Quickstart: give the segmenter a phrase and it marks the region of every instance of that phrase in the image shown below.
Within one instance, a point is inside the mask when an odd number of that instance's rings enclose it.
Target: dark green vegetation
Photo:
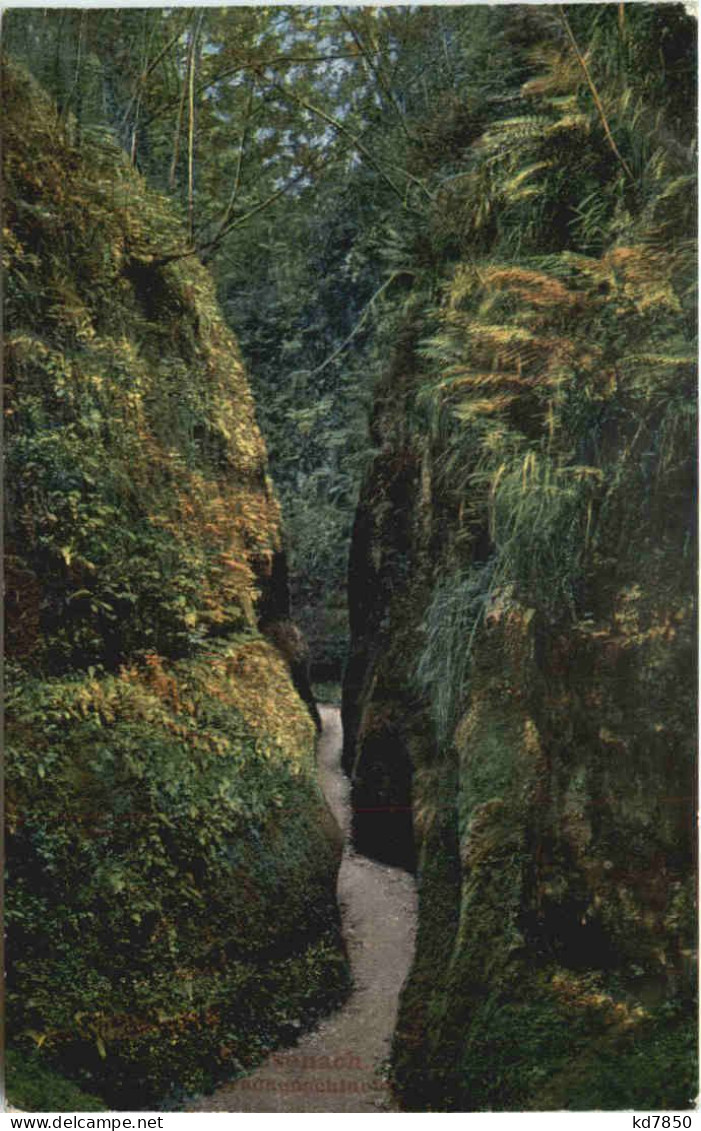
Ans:
[[[12,928],[23,944],[10,953],[14,1012],[16,1037],[82,1079],[159,1096],[234,1070],[336,999],[342,988],[331,895],[334,860],[310,777],[312,729],[286,672],[307,698],[306,663],[318,688],[338,681],[346,652],[346,605],[352,637],[344,684],[345,760],[354,780],[357,843],[371,854],[418,869],[421,897],[417,958],[403,997],[391,1069],[402,1103],[414,1110],[687,1106],[695,1090],[693,861],[696,257],[695,233],[696,25],[680,6],[636,4],[510,7],[13,11],[4,19],[5,48],[31,68],[57,106],[35,94],[6,127],[11,235],[6,235],[10,458],[8,628],[15,668],[8,823],[21,865]],[[286,522],[292,607],[310,648],[291,624],[278,518],[236,346],[218,310],[237,334]],[[58,939],[28,971],[21,956],[47,920]],[[70,991],[49,997],[58,977]]]
[[[56,100],[60,116],[81,137],[118,142],[152,185],[171,195],[188,234],[167,241],[161,252],[176,257],[194,251],[212,267],[221,306],[241,345],[286,522],[292,611],[308,642],[314,679],[339,681],[347,649],[346,566],[359,478],[369,456],[367,425],[375,380],[383,371],[403,312],[437,291],[448,263],[459,255],[463,220],[455,190],[461,185],[462,157],[496,98],[509,97],[526,70],[513,48],[532,34],[533,14],[495,15],[484,9],[261,9],[9,11],[2,22],[6,49],[26,64]],[[503,36],[503,49],[473,68],[474,45],[496,40]]]
[[[222,320],[206,270],[191,259],[159,264],[158,254],[183,236],[168,204],[148,189],[109,140],[76,142],[48,99],[12,66],[4,75],[6,322],[8,667],[6,797],[8,883],[8,1038],[17,1051],[10,1063],[9,1095],[20,1105],[42,1059],[115,1106],[153,1105],[236,1073],[340,1000],[347,983],[335,906],[336,834],[314,781],[314,722],[292,683],[287,660],[297,637],[286,616],[277,503],[267,477],[264,448],[235,342]],[[54,1093],[54,1106],[76,1107],[72,1090]]]
[[[105,1104],[96,1097],[82,1091],[69,1081],[47,1068],[40,1054],[23,1055],[8,1049],[5,1059],[5,1074],[11,1085],[13,1104],[23,1111],[53,1111],[82,1112],[107,1110]]]
[[[436,304],[419,306],[406,318],[377,392],[371,433],[378,453],[362,487],[351,558],[352,651],[343,692],[347,766],[354,769],[358,843],[380,858],[419,863],[420,919],[416,961],[403,995],[393,1051],[393,1078],[405,1105],[415,1111],[689,1107],[697,1091],[695,984],[696,902],[694,852],[695,738],[694,498],[696,302],[694,126],[685,108],[694,106],[694,24],[675,8],[611,7],[537,13],[519,56],[529,65],[508,104],[484,109],[451,187],[451,216],[461,218],[461,249]],[[413,829],[397,815],[412,803]]]
[[[3,22],[5,48],[28,66],[57,102],[60,116],[82,137],[121,144],[152,185],[171,195],[186,230],[165,240],[159,251],[176,256],[191,249],[212,265],[221,307],[241,346],[246,361],[277,492],[284,509],[293,613],[309,644],[315,679],[339,681],[347,644],[346,561],[358,480],[366,447],[366,418],[373,383],[368,328],[382,302],[390,249],[384,228],[402,204],[375,169],[361,162],[352,137],[366,132],[368,115],[376,125],[383,120],[375,79],[346,21],[350,14],[322,9],[248,9],[9,12]],[[407,17],[392,13],[391,24],[401,34]],[[386,45],[390,31],[380,24],[376,30]],[[351,334],[353,349],[337,350]],[[340,113],[339,129],[329,123]]]

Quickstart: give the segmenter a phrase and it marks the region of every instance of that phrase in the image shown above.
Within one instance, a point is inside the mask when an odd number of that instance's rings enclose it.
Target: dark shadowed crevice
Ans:
[[[354,845],[357,851],[373,859],[414,872],[416,868],[416,853],[414,841],[412,811],[412,770],[408,754],[399,735],[385,732],[367,738],[364,744],[362,767],[352,779],[352,833]]]

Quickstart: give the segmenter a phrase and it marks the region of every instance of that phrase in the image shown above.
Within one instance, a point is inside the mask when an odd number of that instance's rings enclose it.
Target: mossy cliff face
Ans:
[[[545,267],[464,264],[452,273],[440,311],[413,316],[377,396],[373,441],[379,451],[361,492],[350,566],[352,642],[344,695],[345,762],[354,779],[357,843],[375,855],[411,866],[416,853],[420,897],[417,954],[402,998],[393,1052],[393,1080],[409,1110],[520,1110],[690,1106],[696,1087],[694,794],[695,790],[693,333],[683,301],[686,264],[640,230],[596,257],[553,258]],[[413,842],[404,817],[412,805]]]
[[[266,473],[265,452],[237,348],[217,309],[209,274],[191,257],[168,259],[187,244],[167,203],[149,191],[107,137],[80,138],[58,122],[53,105],[20,73],[6,67],[3,92],[4,214],[7,446],[7,621],[8,659],[6,784],[8,977],[8,1038],[21,1057],[36,1054],[115,1106],[146,1105],[203,1087],[258,1060],[267,1047],[290,1038],[343,995],[347,980],[334,903],[339,837],[315,783],[313,719],[293,684],[290,667],[302,662],[302,646],[289,622],[278,507]]]

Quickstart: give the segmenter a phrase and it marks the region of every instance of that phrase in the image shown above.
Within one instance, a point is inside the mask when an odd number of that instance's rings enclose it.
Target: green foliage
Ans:
[[[38,1058],[119,1107],[151,1106],[235,1074],[338,1002],[348,984],[334,893],[337,859],[315,777],[312,721],[294,689],[282,653],[259,634],[256,604],[263,595],[269,616],[285,617],[286,590],[272,587],[274,557],[280,549],[279,510],[266,473],[265,451],[235,341],[222,321],[207,272],[189,258],[164,263],[160,253],[183,237],[172,211],[126,164],[113,144],[76,139],[32,81],[10,64],[4,69],[5,253],[8,273],[7,312],[12,328],[7,340],[8,576],[7,804],[8,934],[7,1027],[19,1055]]]
[[[47,1068],[37,1054],[24,1055],[13,1049],[6,1049],[4,1061],[6,1093],[11,1104],[25,1112],[85,1112],[106,1110],[105,1105],[96,1097],[79,1089],[69,1081]]]
[[[434,207],[484,118],[486,99],[508,91],[523,70],[519,58],[508,53],[508,21],[488,8],[420,10],[248,9],[191,11],[8,13],[5,30],[6,48],[29,65],[58,102],[61,121],[80,136],[120,143],[153,185],[169,191],[194,227],[195,244],[212,260],[220,297],[249,365],[261,422],[288,527],[292,600],[321,677],[339,678],[346,651],[345,554],[359,480],[370,453],[367,423],[373,384],[396,335],[398,318],[411,291],[432,294],[456,245],[449,206]],[[188,634],[177,623],[154,627],[159,648],[166,631],[182,647]],[[163,245],[182,251],[182,236],[173,231]],[[194,75],[193,109],[187,104],[190,72]],[[191,614],[190,594],[177,592]]]
[[[61,175],[71,152],[67,138],[51,125],[51,108],[25,79],[6,69],[5,178],[9,235],[4,245],[9,279],[6,313],[12,328],[6,344],[8,496],[7,513],[11,584],[8,629],[13,648],[56,671],[75,664],[104,663],[111,667],[140,649],[185,655],[207,636],[252,626],[253,604],[279,544],[277,504],[265,478],[264,451],[236,347],[217,310],[210,281],[199,264],[156,265],[157,250],[179,232],[167,208],[123,164],[117,152],[86,146],[70,181]],[[27,204],[52,198],[51,208]]]
[[[336,683],[313,683],[312,688],[316,701],[321,704],[326,704],[340,707],[342,695],[342,688],[340,684]]]
[[[439,583],[433,591],[423,626],[424,642],[417,665],[416,678],[421,691],[430,697],[438,738],[441,745],[447,741],[456,724],[466,691],[474,642],[489,602],[492,565],[448,578]]]
[[[458,1106],[468,1097],[471,1110],[509,1111],[562,1109],[583,1111],[658,1108],[665,1110],[688,1110],[693,1103],[698,1079],[693,1019],[674,1005],[650,1017],[636,1034],[617,1032],[592,1008],[579,1013],[566,1010],[561,1004],[533,994],[531,1000],[504,1000],[492,995],[474,1011],[470,1023],[471,1038],[462,1065],[457,1066],[459,1081],[456,1099]],[[596,977],[591,980],[592,991],[596,991]]]
[[[340,982],[325,912],[307,949],[284,925],[308,923],[315,902],[280,913],[279,940],[262,911],[246,955],[234,897],[221,909],[222,939],[194,937],[199,876],[188,890],[168,836],[170,820],[209,884],[228,892],[224,846],[233,832],[241,853],[239,881],[277,908],[283,883],[304,889],[326,842],[285,815],[295,790],[313,812],[308,730],[282,670],[256,635],[255,604],[278,546],[277,517],[241,366],[193,250],[212,259],[220,298],[253,372],[262,428],[290,525],[293,597],[311,641],[318,678],[337,678],[345,650],[345,551],[359,477],[369,462],[399,490],[420,466],[416,514],[402,497],[384,497],[403,543],[379,548],[378,585],[401,590],[390,611],[397,622],[425,603],[413,553],[416,528],[431,527],[428,606],[417,683],[431,700],[444,756],[468,697],[471,658],[493,627],[524,641],[533,610],[539,642],[586,639],[601,595],[625,592],[639,558],[656,585],[674,589],[659,561],[692,565],[689,503],[695,425],[694,69],[692,23],[678,7],[651,5],[509,6],[455,8],[147,10],[8,14],[6,39],[58,98],[58,113],[17,76],[9,78],[7,284],[9,404],[9,635],[18,658],[17,809],[33,785],[50,800],[36,825],[17,825],[23,852],[48,885],[41,913],[57,936],[55,976],[80,987],[89,1008],[83,1032],[59,1017],[43,1044],[58,1060],[75,1057],[100,1079],[136,1079],[145,1096],[167,1088],[177,1073],[189,1088],[233,1067],[218,1045],[224,1032],[240,1065],[287,1032],[293,1013],[333,996]],[[563,1011],[492,999],[460,1067],[482,1104],[496,1103],[485,1064],[514,1104],[546,1085],[534,1065],[550,1060],[559,1071]],[[116,835],[115,869],[72,830],[53,831],[49,817],[74,763],[90,791],[116,790],[126,807],[146,789],[149,837],[137,859]],[[66,909],[59,875],[84,855],[93,872],[76,882],[85,915],[110,906],[118,965],[136,937],[165,973],[116,987],[97,935],[90,977],[59,938]],[[679,630],[631,596],[604,607],[644,658]],[[465,777],[472,793],[505,788],[506,769],[495,743],[539,755],[534,722],[484,739],[488,764]],[[484,920],[484,936],[495,937],[528,855],[503,845],[508,876]],[[139,1023],[124,1033],[95,1014],[101,995],[113,1003],[122,994]],[[156,187],[169,187],[188,229],[129,170],[116,140]],[[175,995],[168,961],[192,954],[192,988]],[[172,916],[148,887],[190,909],[190,927],[169,935]],[[138,899],[152,899],[163,931],[148,937]],[[390,352],[395,359],[367,432],[371,401]],[[24,890],[32,945],[40,955],[39,914]],[[652,1065],[645,1096],[665,1095],[663,1068]],[[444,1067],[466,1032],[465,1016],[438,1057]],[[204,649],[226,668],[206,687]],[[235,955],[213,975],[204,947]],[[514,1061],[507,1041],[512,1029],[524,1043],[525,1059]],[[38,963],[37,1001],[55,1011]],[[118,902],[133,888],[141,925]],[[639,661],[641,687],[665,670]],[[592,723],[591,744],[622,743]],[[13,1009],[34,1010],[19,981]],[[646,756],[678,733],[646,742]],[[633,1077],[645,1068],[626,1046]],[[288,872],[278,860],[293,845]]]
[[[584,1064],[578,1079],[567,1080],[567,1105],[569,1110],[614,1110],[641,1109],[684,1110],[694,1108],[698,1086],[698,1038],[695,1011],[678,1009],[673,1005],[660,1009],[636,1039],[625,1042],[617,1049],[615,1057],[601,1055]]]
[[[124,667],[118,676],[90,673],[46,681],[13,672],[8,707],[7,823],[10,900],[6,915],[11,942],[7,995],[9,1035],[19,1047],[41,1046],[42,1055],[120,1106],[155,1103],[173,1090],[196,1091],[252,1062],[274,1042],[284,1041],[344,994],[347,974],[336,943],[336,912],[329,878],[336,858],[322,830],[321,802],[312,778],[311,722],[294,696],[281,658],[265,641],[244,641],[167,669],[152,655],[145,670]]]
[[[682,194],[691,188],[689,163],[665,128],[664,92],[655,86],[655,130],[660,149],[651,149],[642,165],[625,147],[634,137],[622,128],[630,113],[638,123],[654,116],[651,107],[627,85],[629,65],[614,56],[599,60],[600,40],[595,37],[593,71],[611,130],[615,108],[622,161],[615,157],[580,63],[567,47],[540,46],[535,53],[545,72],[524,85],[521,97],[536,104],[538,113],[496,120],[474,147],[461,191],[476,234],[483,229],[483,254],[457,268],[446,289],[437,332],[422,348],[428,374],[420,397],[431,411],[445,490],[461,514],[465,552],[485,528],[490,542],[490,595],[502,607],[515,600],[544,614],[550,622],[576,621],[589,615],[589,579],[627,538],[667,507],[667,518],[688,527],[679,508],[690,479],[691,421],[694,417],[693,225]],[[474,604],[473,591],[480,592],[482,569],[445,585],[465,607],[451,610],[439,585],[428,613],[426,648],[418,666],[444,737],[463,700],[472,646],[484,604]],[[633,14],[625,32],[626,55],[637,34],[650,34],[650,25]],[[628,165],[641,179],[634,192],[628,181]],[[485,214],[484,193],[487,180],[493,193]]]
[[[547,458],[541,461],[526,457],[523,462],[502,476],[496,489],[493,507],[493,534],[499,556],[499,567],[506,582],[518,577],[526,593],[537,592],[543,603],[555,608],[560,603],[573,612],[584,558],[587,548],[587,515],[591,521],[591,510],[587,508],[593,493],[587,489],[596,472],[587,468],[554,466]]]
[[[513,1002],[491,997],[477,1008],[471,1020],[472,1039],[460,1083],[461,1093],[470,1095],[472,1110],[522,1110],[530,1094],[573,1058],[582,1042],[582,1022],[549,1003],[527,1001]]]
[[[6,915],[12,945],[8,974],[8,1030],[15,1045],[32,1047],[119,1106],[157,1102],[174,1089],[193,1091],[254,1061],[263,1050],[338,1001],[345,988],[345,969],[335,939],[336,915],[330,878],[335,856],[323,833],[321,803],[312,776],[311,724],[284,685],[285,666],[270,645],[253,640],[168,669],[153,656],[146,670],[123,669],[118,676],[91,674],[47,681],[15,673],[8,701],[8,757],[6,783],[10,901]],[[269,703],[250,706],[251,687],[262,697],[266,679],[281,690],[265,693]]]
[[[350,731],[347,756],[363,806],[372,807],[411,762],[413,814],[421,888],[417,954],[401,1005],[392,1063],[402,1102],[412,1110],[498,1110],[687,1105],[692,1098],[696,1035],[686,1011],[695,929],[684,918],[678,894],[694,876],[689,789],[693,728],[693,636],[695,325],[694,129],[682,108],[681,88],[694,105],[694,22],[677,9],[604,5],[518,11],[511,26],[522,71],[513,87],[464,106],[465,142],[430,207],[445,276],[442,300],[413,312],[377,392],[372,434],[380,450],[363,488],[353,557],[361,575],[350,611],[356,624],[344,697]],[[409,662],[418,637],[422,655]]]

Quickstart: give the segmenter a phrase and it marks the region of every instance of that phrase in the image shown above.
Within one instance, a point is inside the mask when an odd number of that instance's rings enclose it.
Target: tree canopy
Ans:
[[[546,255],[563,249],[595,254],[611,235],[644,214],[661,181],[691,175],[695,77],[688,18],[681,8],[631,4],[524,7],[267,7],[9,11],[5,19],[5,48],[26,62],[57,101],[60,116],[79,134],[108,131],[152,184],[174,196],[189,237],[158,250],[164,260],[195,255],[212,264],[224,310],[242,344],[287,521],[294,601],[319,662],[338,671],[343,651],[345,551],[359,475],[371,449],[366,423],[379,361],[411,303],[434,303],[451,264],[481,258]]]

